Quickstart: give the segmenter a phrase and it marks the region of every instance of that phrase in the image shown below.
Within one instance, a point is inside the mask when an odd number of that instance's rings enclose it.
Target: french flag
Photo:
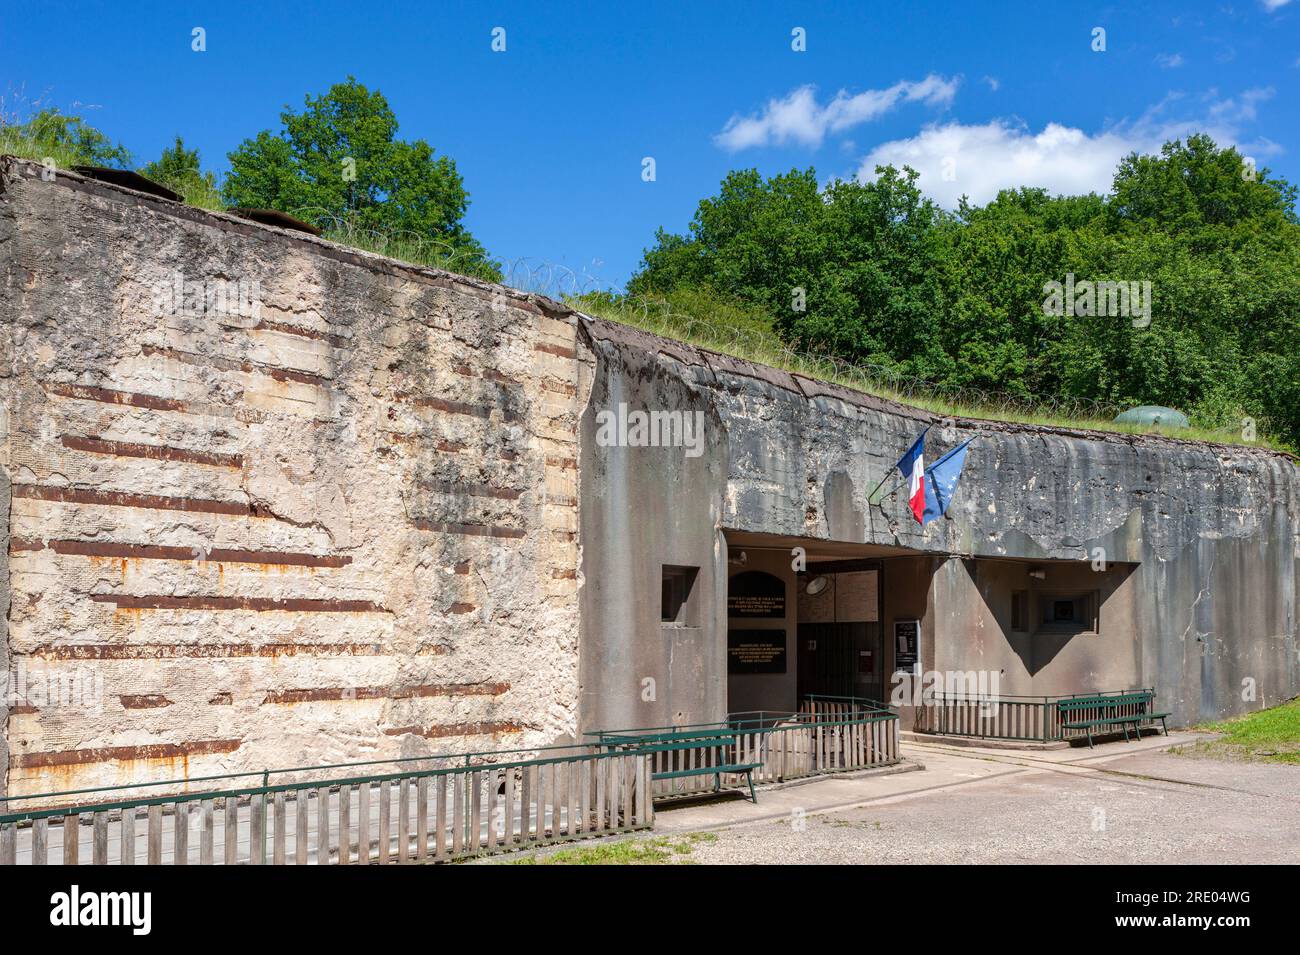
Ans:
[[[911,509],[918,523],[922,523],[926,504],[924,463],[923,458],[924,441],[928,426],[921,433],[906,453],[897,462],[896,467],[905,480],[909,483],[908,501]]]

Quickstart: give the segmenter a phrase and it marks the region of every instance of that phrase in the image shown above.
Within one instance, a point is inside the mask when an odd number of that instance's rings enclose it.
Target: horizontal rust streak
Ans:
[[[187,412],[185,404],[180,400],[144,394],[111,390],[96,386],[55,383],[44,386],[47,391],[63,397],[145,408],[154,410]]]
[[[258,325],[254,326],[253,330],[272,331],[313,340],[324,341],[337,348],[344,348],[351,345],[351,340],[344,336],[295,325],[265,320],[261,320]]]
[[[455,534],[471,536],[484,536],[509,539],[516,539],[524,537],[526,532],[522,529],[490,525],[449,523],[438,523],[416,518],[412,523],[417,529],[438,533]]]
[[[244,466],[243,456],[179,448],[162,445],[152,445],[113,441],[64,434],[61,438],[63,446],[70,449],[117,456],[171,461],[240,469]]]
[[[554,579],[576,579],[576,570],[572,569],[553,569],[550,576]]]
[[[459,493],[474,496],[481,496],[497,498],[507,500],[517,500],[523,493],[522,489],[500,488],[485,484],[465,483],[450,481],[425,481],[418,483],[419,487],[441,493],[454,494]]]
[[[143,644],[58,644],[39,647],[25,655],[35,659],[50,660],[122,660],[210,658],[265,658],[303,656],[374,656],[387,655],[389,651],[380,643],[312,644]],[[415,652],[416,656],[441,655],[447,653],[447,646],[434,645]]]
[[[416,735],[431,739],[458,736],[494,735],[520,733],[526,728],[523,724],[507,721],[480,721],[474,722],[430,726],[426,728],[414,726],[385,729],[384,733],[389,736]]]
[[[127,543],[67,540],[49,541],[49,547],[60,554],[100,557],[122,557],[136,559],[153,559],[226,563],[244,563],[335,568],[351,564],[351,557],[345,556],[313,555],[304,553],[227,549],[215,548],[204,553],[193,547],[133,544]]]
[[[477,608],[475,604],[464,602],[453,602],[447,610],[452,614],[459,615],[474,612]]]
[[[490,419],[492,407],[429,396],[414,396],[404,392],[399,392],[393,397],[397,401],[410,404],[418,408],[429,408],[446,413],[474,417],[484,420]],[[512,422],[519,422],[525,419],[520,413],[500,408],[502,420]]]
[[[577,507],[578,502],[576,497],[557,495],[549,498],[546,503],[551,506],[568,507]]]
[[[187,353],[174,349],[148,345],[143,345],[142,354],[150,357],[158,356],[200,367],[210,367],[225,370],[264,375],[280,381],[291,381],[321,387],[328,387],[331,381],[324,376],[299,370],[232,359],[219,356],[206,356]]]
[[[313,612],[386,613],[391,612],[369,601],[328,599],[201,596],[179,597],[167,595],[139,595],[89,594],[91,601],[114,603],[119,609],[166,610],[198,610],[219,611],[232,610],[264,612],[286,611],[291,612]]]
[[[9,550],[11,554],[24,551],[39,551],[45,549],[45,542],[39,539],[13,537],[10,541]]]
[[[490,417],[491,409],[485,406],[479,406],[457,401],[432,397],[410,397],[398,394],[397,399],[403,401],[407,401],[419,408],[429,408],[447,413],[486,419]]]
[[[123,695],[118,697],[124,709],[148,709],[161,708],[173,705],[172,701],[160,694],[144,694],[140,695]]]
[[[14,497],[61,503],[89,504],[150,509],[222,514],[242,516],[258,516],[248,504],[239,502],[105,491],[65,487],[52,487],[28,484],[14,486],[12,492]]]
[[[477,371],[466,365],[455,365],[452,370],[458,375],[469,378],[479,378],[509,387],[523,387],[521,382],[493,369],[481,369]]]
[[[575,349],[548,343],[538,343],[533,346],[535,351],[542,352],[566,359],[577,359],[577,353]]]
[[[577,392],[576,386],[571,384],[563,383],[558,383],[544,380],[541,387],[545,391],[566,396],[574,396]]]
[[[572,457],[562,457],[548,455],[544,458],[546,466],[562,469],[577,469],[577,459]]]
[[[186,758],[194,756],[231,753],[239,749],[242,741],[236,739],[212,739],[177,744],[167,743],[44,752],[36,752],[11,755],[11,766],[18,768],[35,768],[80,765],[105,762]]]
[[[332,687],[293,689],[268,692],[262,704],[293,704],[307,702],[323,702],[365,700],[402,700],[418,698],[479,696],[498,696],[510,690],[510,683],[497,682],[474,684],[434,684],[418,686],[400,690],[382,686],[362,687]]]

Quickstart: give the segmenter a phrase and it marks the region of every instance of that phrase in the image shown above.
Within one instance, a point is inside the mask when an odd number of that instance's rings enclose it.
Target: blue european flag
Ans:
[[[955,493],[969,445],[974,438],[971,438],[947,452],[926,470],[925,493],[925,507],[921,521],[923,525],[945,514]]]

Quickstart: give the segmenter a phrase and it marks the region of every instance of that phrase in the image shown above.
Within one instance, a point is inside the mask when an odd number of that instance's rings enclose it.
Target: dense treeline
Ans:
[[[1234,149],[1220,149],[1205,135],[1166,144],[1158,156],[1131,155],[1120,163],[1108,195],[1051,196],[1041,189],[1006,190],[988,205],[946,212],[922,195],[912,170],[879,169],[876,182],[836,181],[822,188],[812,168],[764,179],[754,169],[729,173],[717,195],[701,202],[686,236],[661,231],[628,288],[633,295],[680,295],[683,290],[766,311],[784,341],[949,386],[974,387],[1035,397],[1093,399],[1119,406],[1154,403],[1179,407],[1203,427],[1240,429],[1244,419],[1266,419],[1275,436],[1300,446],[1300,227],[1295,214],[1296,187],[1252,166]],[[1113,314],[1120,299],[1084,295],[1089,282],[1137,283],[1125,314]],[[1053,288],[1076,292],[1066,302]]]

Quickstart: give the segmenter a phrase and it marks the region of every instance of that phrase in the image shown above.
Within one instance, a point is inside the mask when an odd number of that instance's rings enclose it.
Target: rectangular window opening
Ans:
[[[662,565],[662,576],[661,622],[685,626],[692,625],[689,616],[693,608],[693,595],[699,568],[682,566]]]

